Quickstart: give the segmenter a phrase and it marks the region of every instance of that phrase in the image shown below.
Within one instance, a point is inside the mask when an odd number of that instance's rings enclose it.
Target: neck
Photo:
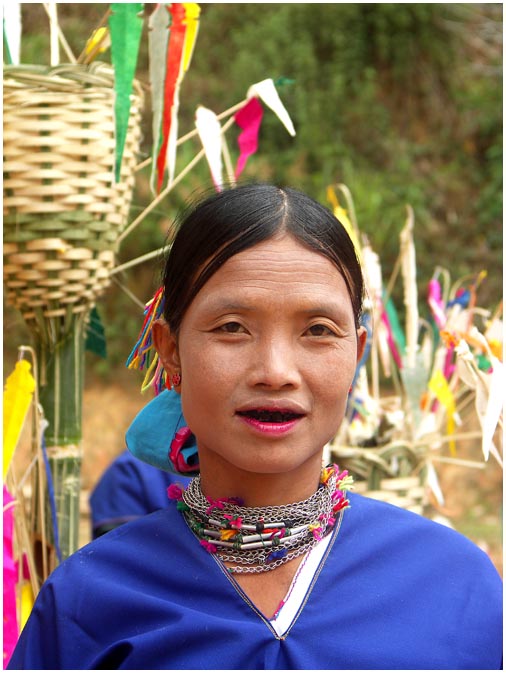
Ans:
[[[226,567],[230,573],[266,572],[286,563],[311,549],[335,527],[336,521],[342,518],[342,510],[350,506],[345,494],[352,481],[345,471],[340,474],[336,464],[321,470],[319,487],[309,498],[289,504],[265,507],[252,507],[228,497],[214,499],[202,491],[200,477],[195,477],[184,491],[173,485],[168,492],[170,498],[177,500],[177,506],[204,548],[211,554],[216,554],[223,562],[235,564]]]
[[[308,498],[318,489],[322,465],[320,455],[294,470],[281,473],[252,473],[215,460],[209,461],[200,456],[200,468],[202,492],[208,497],[215,499],[220,498],[238,498],[248,507],[261,507],[271,505],[282,505],[300,501]]]

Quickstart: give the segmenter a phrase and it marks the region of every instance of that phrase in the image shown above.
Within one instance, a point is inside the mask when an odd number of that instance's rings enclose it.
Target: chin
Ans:
[[[236,468],[246,473],[262,475],[284,475],[295,472],[300,469],[305,469],[312,465],[321,466],[323,448],[316,453],[303,458],[294,459],[293,451],[290,455],[270,455],[262,459],[256,457],[251,460],[242,460],[234,463]]]

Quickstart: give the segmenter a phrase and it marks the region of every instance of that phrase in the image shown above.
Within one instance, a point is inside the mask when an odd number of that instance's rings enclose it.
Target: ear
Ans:
[[[162,318],[154,321],[152,329],[153,344],[157,352],[163,367],[167,373],[169,379],[175,372],[180,373],[181,369],[177,340],[175,336],[171,331],[169,326],[165,320]]]
[[[365,327],[361,326],[357,331],[357,365],[363,355],[365,350],[367,338],[367,331]]]

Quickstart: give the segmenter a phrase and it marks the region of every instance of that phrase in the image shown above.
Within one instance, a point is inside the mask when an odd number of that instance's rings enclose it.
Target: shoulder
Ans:
[[[387,540],[391,542],[402,539],[406,542],[416,540],[432,546],[443,545],[446,549],[454,548],[461,552],[465,550],[470,553],[486,557],[484,553],[472,542],[462,534],[449,527],[408,510],[357,494],[351,493],[349,498],[351,506],[347,513],[348,525],[360,530],[365,525],[368,529],[368,534],[371,538],[379,540]]]
[[[489,557],[470,540],[454,529],[407,510],[363,496],[351,493],[349,498],[351,507],[346,511],[343,524],[343,532],[357,540],[365,535],[371,550],[391,549],[397,556],[408,556],[422,552],[426,563],[448,560],[450,557],[459,565],[473,563],[494,569]]]
[[[181,518],[175,507],[167,507],[126,523],[92,541],[78,550],[57,567],[46,582],[58,591],[62,588],[67,596],[76,586],[76,593],[80,592],[87,583],[94,587],[103,584],[110,591],[116,586],[120,586],[124,583],[130,584],[138,578],[140,573],[144,574],[150,571],[151,560],[168,549],[173,555],[174,551],[170,539],[170,531],[180,528]],[[178,538],[186,534],[183,528]]]
[[[180,525],[181,516],[175,507],[158,511],[126,524],[95,540],[77,551],[56,568],[41,588],[29,618],[22,632],[13,660],[13,668],[36,669],[94,669],[94,658],[107,649],[111,644],[136,635],[141,627],[147,630],[155,620],[175,620],[178,613],[178,604],[185,596],[180,579],[176,582],[167,581],[168,573],[177,578],[177,571],[189,565],[181,555],[188,556],[183,539],[185,531]]]
[[[502,580],[490,558],[468,538],[451,528],[409,511],[356,494],[350,494],[350,509],[345,512],[339,543],[361,569],[368,568],[364,575],[372,582],[387,585],[395,578],[398,588],[402,586],[405,596],[415,594],[433,607],[446,601],[445,612],[452,612],[454,618],[461,623],[463,615],[476,623],[485,623],[489,618],[498,619],[502,613]]]
[[[78,550],[57,567],[43,585],[37,599],[38,603],[49,603],[60,618],[66,616],[82,626],[97,619],[97,612],[102,615],[105,605],[114,606],[118,609],[141,597],[147,599],[160,593],[162,586],[168,593],[167,597],[170,601],[171,585],[167,585],[167,567],[174,565],[176,570],[186,565],[180,555],[188,556],[187,546],[196,541],[174,506],[152,513],[125,524],[94,540]],[[173,569],[171,577],[178,576]]]
[[[351,507],[344,512],[342,522],[324,570],[325,585],[330,597],[322,596],[320,602],[328,601],[328,611],[334,610],[333,605],[346,605],[350,636],[356,635],[354,629],[367,634],[367,643],[384,653],[386,661],[419,662],[422,669],[471,669],[494,668],[500,662],[502,649],[502,581],[496,569],[487,555],[468,539],[450,528],[403,509],[352,493],[349,498]]]

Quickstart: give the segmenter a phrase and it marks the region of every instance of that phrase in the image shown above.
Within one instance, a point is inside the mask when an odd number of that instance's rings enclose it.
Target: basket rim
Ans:
[[[54,66],[35,64],[3,65],[3,87],[12,91],[20,89],[46,89],[60,91],[82,90],[82,88],[95,87],[111,89],[114,85],[114,69],[111,64],[101,61],[95,61],[89,64],[65,63]],[[142,87],[138,79],[133,79],[133,88],[136,94],[142,96]],[[4,100],[7,95],[4,90]]]

